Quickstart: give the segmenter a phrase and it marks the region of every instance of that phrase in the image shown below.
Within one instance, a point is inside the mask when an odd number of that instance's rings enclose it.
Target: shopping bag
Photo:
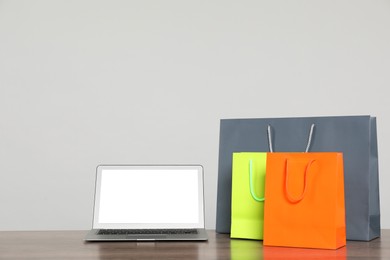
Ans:
[[[343,157],[342,153],[327,152],[329,153],[268,153],[266,165],[266,182],[264,214],[264,234],[263,245],[331,249],[336,249],[346,245],[345,207],[344,200],[344,186]]]
[[[232,178],[232,182],[231,229],[230,238],[237,238],[254,239],[263,240],[264,202],[264,193],[266,164],[266,153],[243,153],[233,153]]]
[[[231,199],[232,177],[232,152],[269,152],[269,146],[267,128],[270,124],[274,133],[272,137],[275,151],[284,152],[292,152],[303,151],[306,144],[308,130],[312,124],[316,124],[315,131],[310,149],[311,152],[342,152],[344,161],[346,218],[347,239],[368,241],[380,236],[380,215],[378,161],[376,118],[369,116],[338,116],[334,117],[307,117],[285,118],[243,119],[222,119],[220,123],[220,131],[218,177],[216,231],[220,233],[229,233],[231,225]]]

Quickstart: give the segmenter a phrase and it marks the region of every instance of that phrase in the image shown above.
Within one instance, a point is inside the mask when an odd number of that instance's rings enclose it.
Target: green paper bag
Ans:
[[[231,214],[231,238],[240,238],[262,240],[263,236],[264,206],[264,196],[265,178],[267,153],[263,152],[242,152],[238,153],[233,153],[232,168],[232,191]]]

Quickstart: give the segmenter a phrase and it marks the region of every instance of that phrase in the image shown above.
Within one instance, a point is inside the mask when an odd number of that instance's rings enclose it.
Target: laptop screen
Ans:
[[[203,184],[203,168],[200,166],[189,165],[159,166],[155,165],[151,166],[129,165],[99,165],[97,170],[94,217],[93,229],[115,228],[204,228]]]

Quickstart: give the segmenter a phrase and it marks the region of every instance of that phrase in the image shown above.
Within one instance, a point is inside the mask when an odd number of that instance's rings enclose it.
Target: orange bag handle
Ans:
[[[304,178],[304,186],[303,191],[299,197],[295,198],[291,195],[288,189],[288,181],[289,177],[288,168],[288,159],[286,160],[285,169],[285,185],[284,187],[287,199],[292,203],[295,203],[293,204],[300,202],[305,196],[307,189],[307,177],[309,170],[311,166],[316,160],[311,160],[308,164],[305,169]]]

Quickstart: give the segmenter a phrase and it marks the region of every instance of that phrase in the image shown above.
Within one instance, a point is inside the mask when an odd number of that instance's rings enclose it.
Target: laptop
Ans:
[[[93,229],[86,235],[85,241],[152,241],[207,240],[208,238],[205,228],[204,213],[204,196],[203,167],[199,165],[99,165],[97,169],[93,223]]]

